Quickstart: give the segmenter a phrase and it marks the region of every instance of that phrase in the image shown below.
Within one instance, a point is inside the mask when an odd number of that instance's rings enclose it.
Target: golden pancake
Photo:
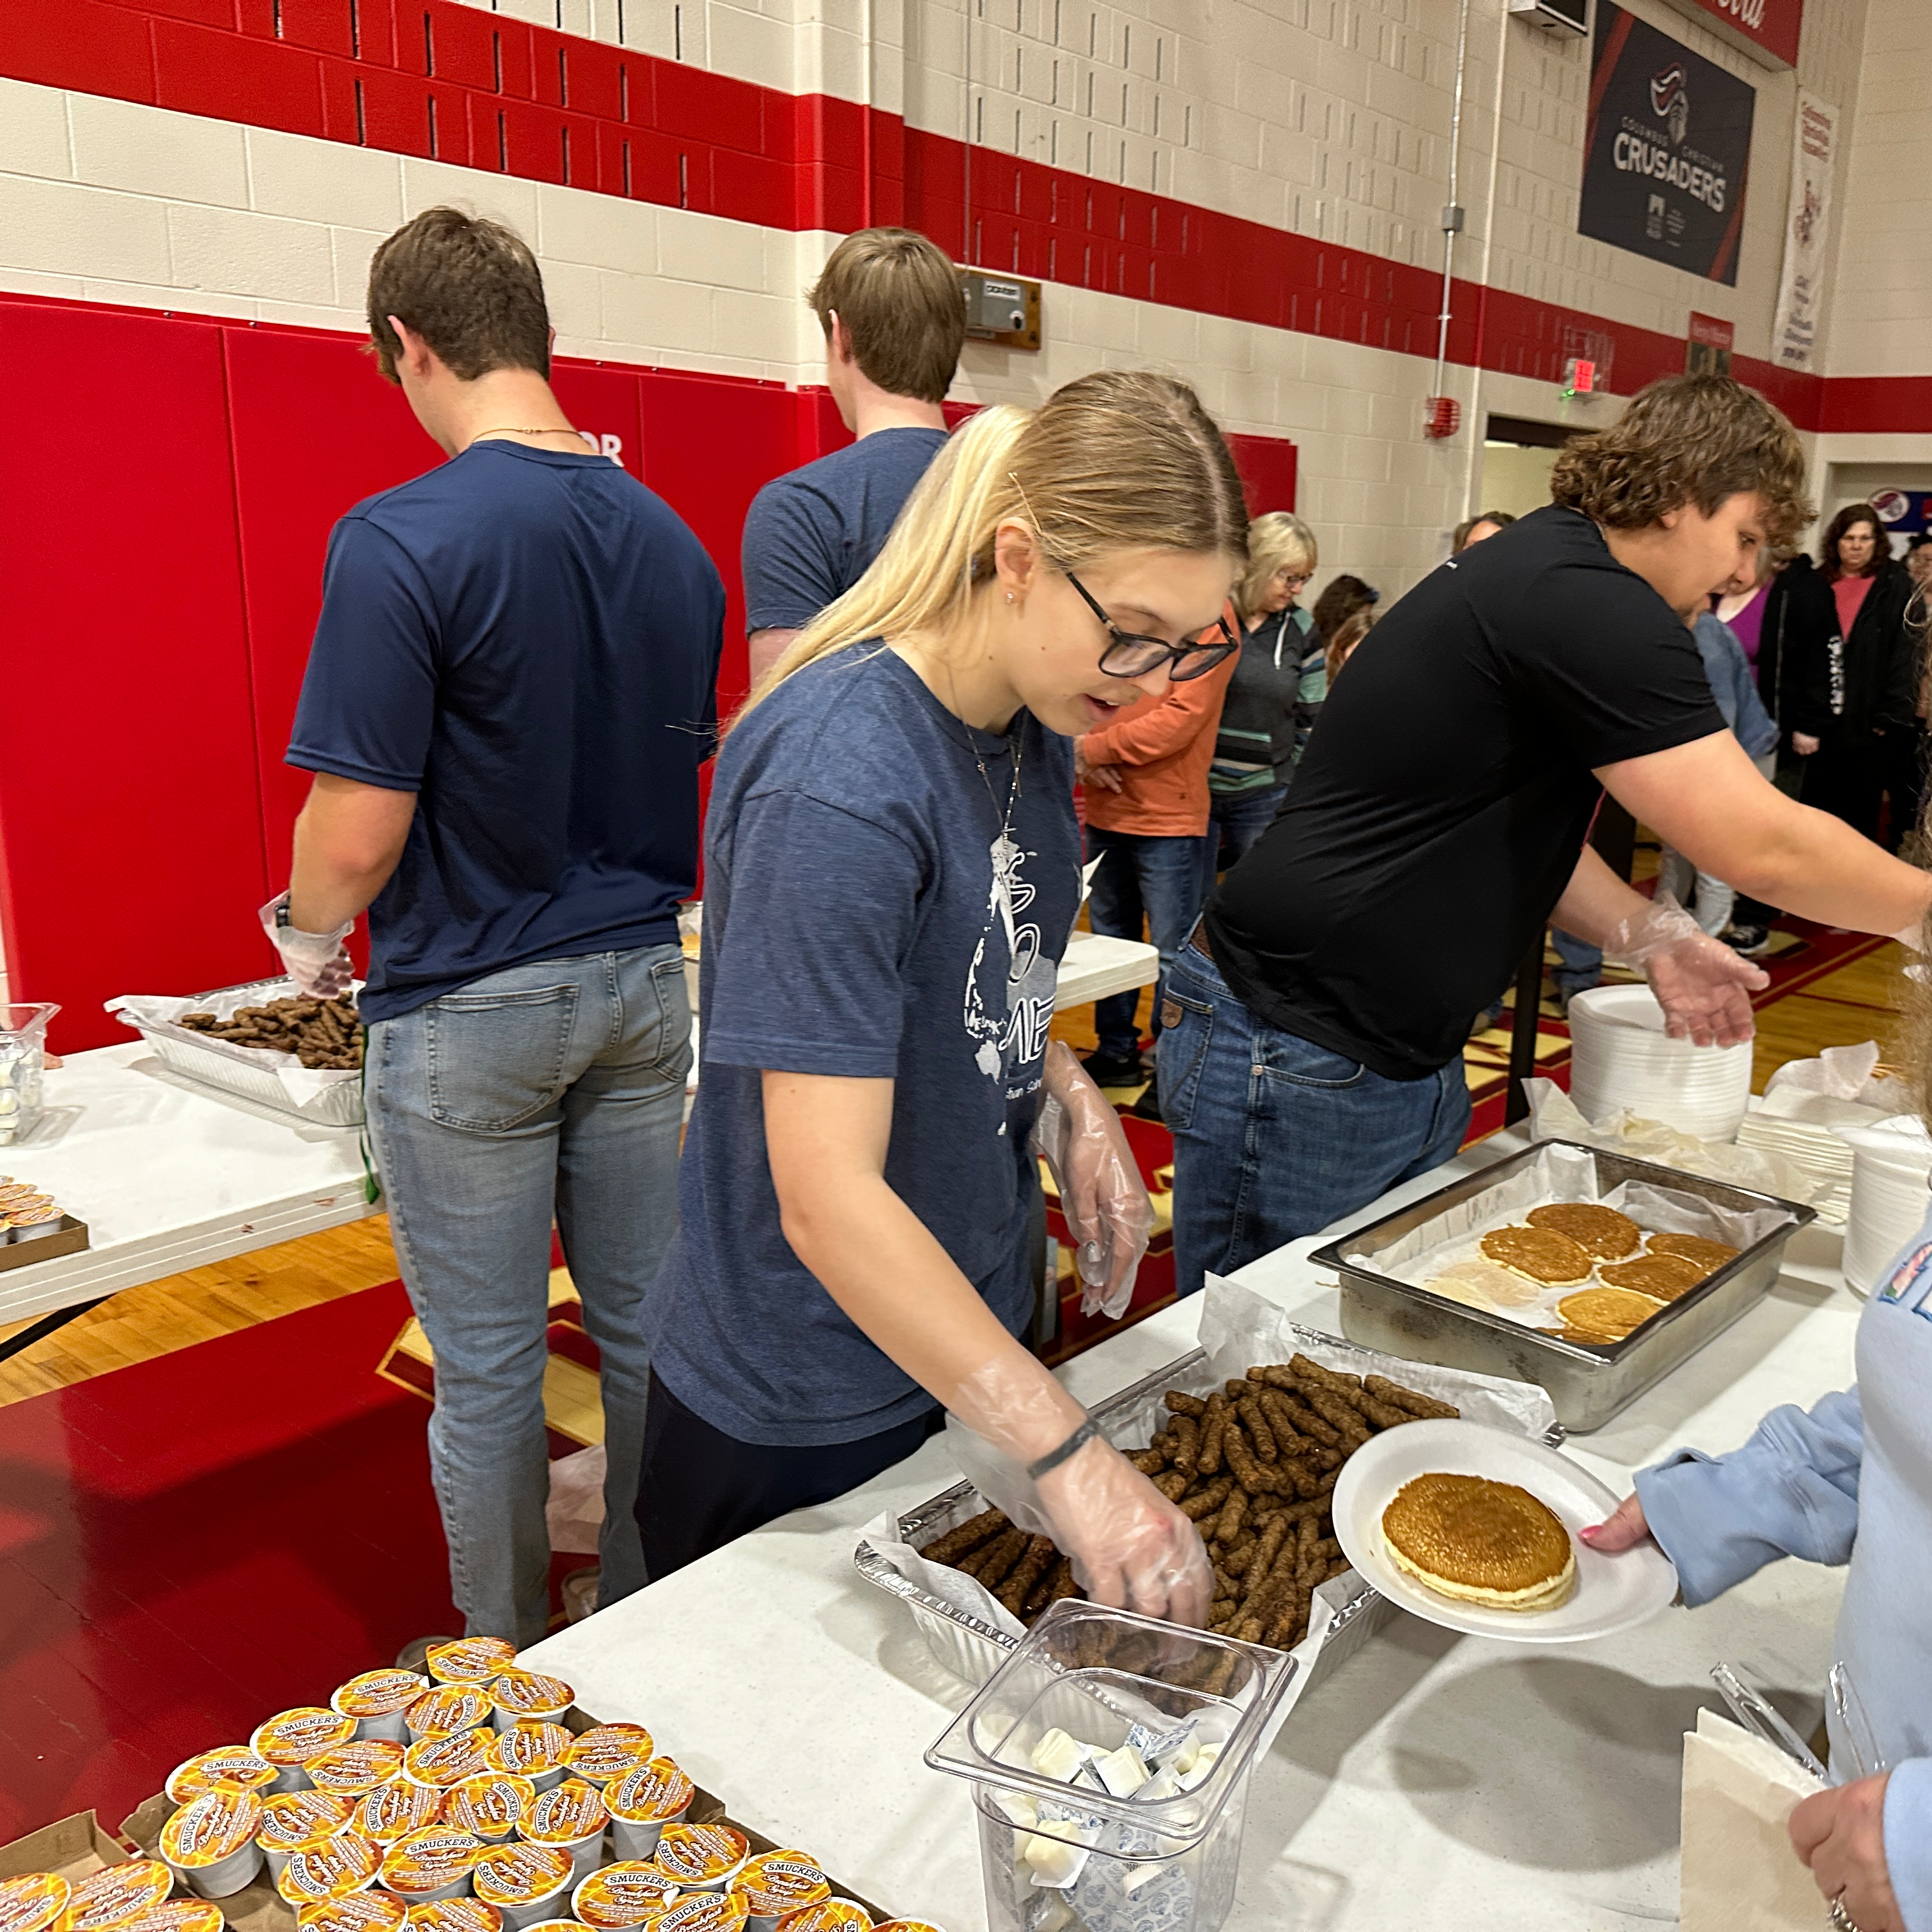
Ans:
[[[1576,1578],[1575,1556],[1568,1532],[1547,1505],[1520,1486],[1466,1474],[1430,1474],[1413,1479],[1401,1488],[1382,1513],[1382,1529],[1390,1556],[1399,1568],[1440,1594],[1492,1608],[1528,1611],[1553,1608],[1568,1598]]]
[[[1481,1236],[1479,1246],[1484,1257],[1546,1287],[1580,1284],[1589,1280],[1593,1270],[1593,1256],[1568,1235],[1550,1229],[1510,1226]]]
[[[1697,1264],[1706,1276],[1736,1258],[1741,1250],[1726,1244],[1693,1234],[1657,1232],[1648,1237],[1648,1252],[1654,1255],[1666,1255],[1682,1258]]]
[[[1558,1312],[1568,1327],[1586,1331],[1606,1340],[1620,1340],[1660,1310],[1661,1302],[1624,1288],[1594,1288],[1565,1297],[1558,1304]]]
[[[1641,1244],[1642,1232],[1637,1224],[1622,1213],[1595,1203],[1558,1202],[1532,1209],[1525,1218],[1530,1226],[1564,1234],[1600,1259],[1616,1261],[1636,1254]]]
[[[1603,1346],[1622,1338],[1604,1334],[1597,1331],[1564,1326],[1558,1328],[1543,1328],[1538,1329],[1538,1333],[1574,1344],[1594,1346]]]
[[[1711,1270],[1696,1262],[1669,1253],[1644,1255],[1627,1262],[1602,1264],[1598,1270],[1601,1280],[1612,1288],[1630,1290],[1662,1302],[1675,1300],[1702,1281]]]

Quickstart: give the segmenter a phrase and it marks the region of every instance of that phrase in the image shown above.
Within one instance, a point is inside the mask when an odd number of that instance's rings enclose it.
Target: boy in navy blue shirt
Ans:
[[[815,614],[856,584],[877,556],[899,511],[948,435],[942,406],[964,340],[964,310],[957,271],[926,236],[902,228],[872,228],[846,236],[833,250],[808,297],[826,338],[827,385],[854,443],[777,478],[760,490],[746,515],[741,556],[752,676],[754,684]]]
[[[646,1582],[632,1508],[649,1372],[639,1306],[675,1227],[675,1173],[691,1025],[674,914],[696,878],[698,764],[710,751],[724,599],[717,571],[679,517],[572,428],[548,387],[550,328],[536,261],[509,230],[446,208],[427,211],[382,244],[370,271],[369,320],[378,362],[450,461],[352,508],[332,534],[320,620],[286,761],[317,774],[296,830],[290,887],[262,915],[298,988],[328,992],[347,979],[342,940],[365,907],[370,914],[365,1087],[370,1126],[404,1280],[436,1354],[432,1465],[466,1632],[533,1643],[548,1624],[547,1448],[543,1401],[552,1216],[597,1346],[609,1465],[599,1602],[606,1605]]]

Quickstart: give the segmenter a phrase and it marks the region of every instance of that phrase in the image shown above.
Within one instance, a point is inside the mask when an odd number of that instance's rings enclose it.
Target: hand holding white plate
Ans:
[[[1620,1499],[1578,1464],[1539,1442],[1476,1423],[1445,1420],[1419,1421],[1387,1430],[1358,1450],[1343,1466],[1331,1498],[1335,1534],[1353,1568],[1389,1600],[1428,1621],[1462,1632],[1526,1642],[1553,1643],[1584,1641],[1635,1627],[1670,1606],[1678,1588],[1675,1568],[1652,1541],[1616,1556],[1598,1552],[1582,1541],[1579,1532],[1606,1518]],[[1576,1562],[1576,1584],[1565,1601],[1551,1610],[1521,1611],[1490,1608],[1440,1595],[1399,1568],[1388,1552],[1381,1526],[1384,1512],[1403,1486],[1418,1477],[1435,1473],[1466,1474],[1517,1485],[1541,1500],[1570,1532]]]

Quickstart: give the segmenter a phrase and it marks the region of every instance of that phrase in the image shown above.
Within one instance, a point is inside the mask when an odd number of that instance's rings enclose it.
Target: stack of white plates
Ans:
[[[1785,1157],[1820,1184],[1810,1200],[1821,1220],[1833,1226],[1844,1224],[1849,1214],[1855,1160],[1851,1147],[1833,1129],[1810,1121],[1776,1118],[1757,1111],[1748,1112],[1736,1131],[1736,1144]]]
[[[1588,1120],[1599,1122],[1620,1108],[1702,1139],[1729,1142],[1747,1112],[1752,1070],[1752,1048],[1748,1042],[1728,1048],[1700,1047],[1666,1036],[1662,1009],[1646,986],[1620,985],[1601,986],[1576,995],[1568,1010],[1573,1043],[1570,1096]]]
[[[1854,1168],[1842,1264],[1846,1280],[1858,1292],[1867,1294],[1876,1286],[1887,1266],[1918,1231],[1932,1198],[1928,1168],[1932,1167],[1932,1136],[1916,1117],[1900,1114],[1873,1128],[1846,1128],[1840,1131],[1854,1152]]]

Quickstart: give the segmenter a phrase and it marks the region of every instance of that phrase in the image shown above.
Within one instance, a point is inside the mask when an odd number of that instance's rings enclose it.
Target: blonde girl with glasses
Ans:
[[[950,1412],[978,1433],[1006,1477],[1096,1598],[1196,1623],[1208,1616],[1212,1579],[1192,1523],[1088,1427],[1082,1410],[1023,1345],[1036,1301],[1030,1232],[1038,1207],[1035,1142],[1055,1161],[1089,1295],[1113,1313],[1124,1310],[1151,1216],[1117,1119],[1062,1044],[1048,1045],[1058,965],[1079,904],[1079,833],[1072,808],[1072,737],[1226,658],[1234,641],[1214,628],[1246,550],[1243,494],[1218,430],[1186,386],[1153,374],[1106,372],[1067,385],[1036,412],[1001,405],[976,416],[934,461],[868,574],[799,635],[735,721],[719,755],[708,822],[701,1002],[704,1072],[680,1168],[680,1231],[646,1307],[653,1369],[638,1510],[647,1564],[656,1577],[788,1510],[838,1496],[908,1455]]]

